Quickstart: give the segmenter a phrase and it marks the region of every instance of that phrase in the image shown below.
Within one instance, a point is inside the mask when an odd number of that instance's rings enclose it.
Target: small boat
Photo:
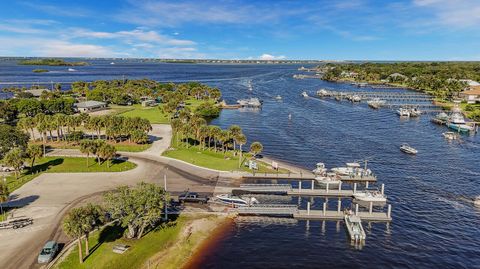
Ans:
[[[279,95],[278,95],[274,98],[277,100],[282,100],[282,97]]]
[[[354,102],[359,102],[363,99],[358,95],[354,95],[351,97],[351,101]]]
[[[371,107],[375,109],[379,109],[381,107],[385,105],[386,101],[384,100],[382,100],[378,98],[375,98],[369,101],[367,101],[367,104]]]
[[[458,132],[467,133],[474,131],[474,130],[473,126],[469,125],[467,125],[462,113],[457,104],[452,110],[452,112],[446,124],[448,128],[449,128]]]
[[[414,155],[418,153],[418,151],[414,148],[405,143],[400,146],[400,150],[405,153]]]
[[[245,99],[237,100],[237,102],[240,106],[245,107],[261,107],[262,105],[262,101],[260,99],[256,98],[248,98],[250,99]]]
[[[72,68],[68,68],[69,73],[70,72],[73,72],[78,71],[76,69]]]
[[[399,108],[397,111],[397,114],[401,117],[410,117],[410,110],[406,108],[401,108],[403,107]]]
[[[338,178],[336,173],[328,173],[325,175],[315,177],[316,184],[317,183],[322,185],[337,186],[343,182],[339,179]]]
[[[361,223],[361,221],[359,217],[352,214],[346,214],[344,217],[345,224],[351,240],[356,241],[361,241],[366,239],[366,234]]]
[[[411,109],[410,110],[410,117],[417,117],[421,115],[422,111],[418,108],[413,108]]]
[[[237,196],[230,194],[221,194],[216,196],[216,197],[219,201],[224,203],[227,204],[238,206],[250,206],[259,203],[257,199],[254,198],[256,197],[245,197]]]
[[[442,135],[443,135],[445,139],[450,140],[455,140],[459,138],[458,134],[454,132],[449,132],[451,131],[442,133]]]
[[[110,65],[114,65],[116,63],[112,62],[111,61]]]
[[[324,175],[327,171],[327,170],[324,163],[320,162],[316,164],[316,168],[313,170],[311,171],[316,175]]]
[[[387,201],[387,197],[379,191],[377,190],[374,191],[370,190],[367,190],[363,191],[359,191],[354,193],[353,195],[355,199],[360,201],[367,202],[385,203]]]
[[[300,94],[305,98],[308,98],[309,97],[307,93],[305,91]]]
[[[321,89],[317,91],[317,95],[321,97],[325,97],[330,95],[328,91],[325,89]]]
[[[346,167],[340,167],[332,168],[331,171],[341,176],[371,176],[373,172],[369,169],[365,168],[361,168],[360,164],[355,162],[356,163],[346,163]]]

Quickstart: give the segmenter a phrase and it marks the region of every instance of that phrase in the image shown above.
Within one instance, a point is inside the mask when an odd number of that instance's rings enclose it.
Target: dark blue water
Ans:
[[[463,136],[460,141],[446,142],[440,134],[447,129],[430,123],[428,114],[414,120],[400,120],[394,112],[388,109],[373,110],[364,105],[300,97],[303,90],[312,93],[322,87],[334,90],[361,90],[350,85],[330,83],[313,79],[297,80],[292,78],[299,66],[289,65],[228,65],[160,64],[116,61],[116,65],[109,65],[110,61],[96,61],[90,66],[76,68],[78,72],[68,72],[65,67],[48,68],[57,72],[37,74],[30,72],[37,67],[16,65],[12,63],[0,63],[0,83],[11,82],[66,82],[81,80],[90,81],[100,79],[149,78],[161,81],[201,81],[220,88],[227,102],[232,103],[241,98],[254,96],[265,100],[262,110],[225,110],[211,123],[226,127],[232,124],[240,124],[250,141],[262,141],[265,154],[284,161],[311,169],[319,161],[326,163],[328,167],[340,166],[346,162],[368,158],[370,167],[386,185],[386,193],[393,208],[393,222],[388,226],[382,223],[364,224],[367,231],[367,240],[362,249],[351,246],[342,223],[311,221],[286,222],[252,219],[240,219],[228,234],[222,238],[217,249],[204,255],[203,263],[206,268],[381,268],[480,268],[480,210],[472,205],[471,199],[480,194],[480,136]],[[397,147],[405,141],[419,150],[418,156],[403,155]],[[315,198],[314,207],[320,208],[323,201]],[[252,80],[253,92],[248,91],[248,80]],[[284,101],[278,102],[272,98],[280,94]]]

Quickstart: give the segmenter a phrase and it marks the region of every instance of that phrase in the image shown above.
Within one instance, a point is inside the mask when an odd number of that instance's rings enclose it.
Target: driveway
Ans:
[[[0,268],[36,268],[36,256],[45,242],[51,239],[55,239],[66,244],[65,238],[61,236],[61,231],[60,227],[63,216],[70,208],[85,199],[97,195],[121,185],[133,185],[141,181],[158,183],[163,185],[163,176],[167,174],[167,190],[173,192],[180,192],[188,189],[212,194],[219,178],[228,185],[227,177],[239,175],[220,172],[189,165],[190,164],[159,156],[168,148],[171,137],[171,130],[169,125],[154,125],[153,130],[150,134],[154,140],[152,147],[141,153],[121,153],[138,166],[134,169],[126,172],[110,173],[44,173],[12,193],[9,205],[19,207],[14,212],[15,217],[24,216],[34,218],[34,224],[18,230],[0,230]],[[81,154],[74,150],[67,153],[72,155]]]

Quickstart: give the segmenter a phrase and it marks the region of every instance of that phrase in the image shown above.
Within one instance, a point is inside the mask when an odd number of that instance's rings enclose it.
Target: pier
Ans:
[[[289,173],[287,174],[283,173],[253,173],[250,175],[245,175],[241,177],[245,180],[256,180],[254,179],[261,180],[297,180],[301,181],[310,180],[314,180],[316,176],[312,173]],[[376,182],[377,180],[376,176],[372,175],[373,176],[340,176],[340,180],[347,182],[357,182],[361,183],[372,182]]]

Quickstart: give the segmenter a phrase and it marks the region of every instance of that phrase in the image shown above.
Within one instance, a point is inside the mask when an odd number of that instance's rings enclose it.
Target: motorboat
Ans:
[[[332,168],[331,171],[341,176],[371,176],[373,172],[369,169],[365,168],[361,168],[360,164],[355,162],[351,163],[346,163],[346,167],[340,167]]]
[[[358,95],[354,95],[351,97],[351,101],[354,102],[359,102],[363,99]]]
[[[328,91],[325,89],[321,89],[317,91],[317,95],[321,97],[325,97],[330,95]]]
[[[305,92],[302,92],[301,94],[304,98],[308,98],[309,97],[307,93],[308,92],[303,91]]]
[[[480,208],[480,196],[477,196],[474,201],[474,205],[477,206],[479,206]]]
[[[470,125],[467,125],[462,113],[458,106],[459,105],[455,105],[449,118],[446,124],[448,128],[449,128],[458,132],[468,133],[474,130],[474,127]]]
[[[441,124],[445,124],[449,119],[449,117],[446,113],[442,112],[441,112],[431,119],[432,122],[434,123]]]
[[[404,108],[402,107],[397,110],[397,114],[401,117],[410,117],[410,113],[411,113],[410,109]]]
[[[316,164],[316,168],[313,170],[311,171],[316,175],[324,175],[327,171],[327,170],[324,163],[320,162]]]
[[[278,95],[274,98],[277,100],[282,100],[282,97],[279,95]]]
[[[346,214],[344,217],[345,225],[349,234],[351,240],[354,241],[361,241],[366,239],[366,234],[361,223],[361,221],[359,217],[352,214]]]
[[[400,146],[400,150],[405,153],[414,155],[418,153],[418,152],[419,151],[405,143]]]
[[[115,65],[115,63],[113,62],[111,62],[110,65]]]
[[[245,107],[261,107],[262,105],[262,101],[261,101],[257,98],[248,98],[250,99],[245,99],[237,100],[237,102],[240,106]]]
[[[377,190],[371,191],[373,190],[367,190],[363,191],[359,191],[354,193],[353,195],[355,199],[364,202],[369,202],[384,203],[387,201],[387,197],[379,191]]]
[[[442,133],[442,135],[443,135],[445,139],[450,140],[455,140],[459,138],[458,134],[454,132],[449,132],[451,131]]]
[[[371,107],[375,109],[378,109],[386,104],[386,101],[384,100],[382,100],[378,98],[375,98],[369,101],[367,101],[367,104]]]
[[[78,71],[76,69],[72,68],[68,68],[69,73],[70,72],[73,72]]]
[[[324,175],[318,176],[315,177],[315,182],[322,185],[337,186],[343,182],[338,178],[338,177],[336,173],[331,172]]]
[[[246,197],[238,196],[230,194],[221,194],[216,196],[217,200],[218,200],[223,203],[231,205],[240,206],[250,206],[259,203],[257,199],[254,197]]]
[[[415,107],[416,108],[411,108],[410,111],[410,117],[417,117],[421,115],[422,113],[422,112],[419,108]]]

